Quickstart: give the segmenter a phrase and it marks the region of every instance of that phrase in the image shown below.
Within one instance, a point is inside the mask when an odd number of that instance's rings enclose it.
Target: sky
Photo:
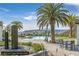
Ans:
[[[36,12],[38,8],[42,6],[44,4],[38,3],[33,4],[35,3],[3,3],[1,4],[0,2],[0,21],[3,21],[4,25],[5,26],[6,26],[12,22],[12,21],[16,21],[17,20],[22,22],[23,24],[23,29],[20,31],[27,30],[34,30],[39,28],[37,25],[37,19],[36,21],[37,17]],[[77,4],[64,4],[64,8],[65,8],[71,12],[72,13],[76,15],[79,15],[78,12],[79,14],[79,5]],[[63,30],[68,29],[70,28],[68,26],[64,27],[61,25],[58,27],[57,28],[57,24],[55,28],[56,29],[62,29],[60,30],[65,29]]]

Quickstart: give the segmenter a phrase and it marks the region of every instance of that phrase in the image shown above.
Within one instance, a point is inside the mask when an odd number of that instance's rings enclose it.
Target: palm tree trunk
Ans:
[[[51,33],[51,42],[54,43],[55,43],[55,21],[53,20],[50,21]]]
[[[70,24],[70,36],[68,37],[72,38],[73,34],[72,36],[73,32],[72,34],[73,30],[72,28],[73,28],[72,24]]]
[[[72,38],[72,25],[70,28],[70,38]]]

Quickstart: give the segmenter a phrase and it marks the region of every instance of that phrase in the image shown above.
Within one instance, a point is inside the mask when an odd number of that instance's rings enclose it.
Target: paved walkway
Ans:
[[[79,52],[77,51],[73,51],[65,50],[64,48],[60,48],[57,44],[53,44],[44,42],[42,43],[44,44],[46,51],[47,49],[50,55],[59,56],[73,56],[71,55],[75,56],[79,56]]]
[[[43,41],[32,41],[35,43],[39,43],[43,44],[45,48],[48,52],[49,56],[79,56],[79,52],[77,51],[73,51],[65,50],[64,48],[60,48],[57,44],[47,43]]]

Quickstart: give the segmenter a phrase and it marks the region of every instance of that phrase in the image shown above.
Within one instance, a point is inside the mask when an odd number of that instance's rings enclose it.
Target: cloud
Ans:
[[[28,20],[30,20],[28,21],[33,20],[38,18],[34,15],[32,15],[24,17],[24,19]]]
[[[7,24],[3,24],[3,29],[6,29],[4,28],[8,25]]]
[[[34,23],[29,24],[31,23],[23,23],[23,29],[19,30],[21,31],[28,30],[34,30],[39,28],[34,24],[36,23],[32,24]]]
[[[74,5],[79,5],[79,3],[70,3]]]
[[[9,12],[10,10],[6,8],[0,8],[0,10],[5,12]]]
[[[59,27],[56,26],[55,29],[58,30],[69,30],[70,29],[69,26],[65,26],[59,25]]]

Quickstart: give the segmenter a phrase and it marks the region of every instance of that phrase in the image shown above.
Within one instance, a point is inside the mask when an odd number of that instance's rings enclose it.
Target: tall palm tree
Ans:
[[[22,22],[18,21],[14,21],[12,22],[11,23],[11,24],[16,25],[18,27],[18,31],[19,30],[23,28],[23,26]]]
[[[10,32],[10,24],[6,26],[5,29],[6,30],[9,32]]]
[[[12,27],[11,25],[11,33],[12,45],[12,49],[17,49],[18,47],[18,30],[22,29],[23,27],[23,26],[22,22],[18,21],[15,21],[11,22]]]
[[[75,25],[75,19],[76,21],[78,17],[72,14],[71,16],[70,14],[68,18],[69,22],[68,24],[70,28],[70,32],[69,37],[72,38],[73,36],[73,28]]]
[[[58,3],[52,3],[48,4],[49,3],[45,4],[38,9],[37,12],[37,17],[38,15],[37,20],[37,25],[39,25],[39,28],[43,29],[45,26],[50,25],[51,31],[51,37],[52,43],[55,43],[55,25],[57,22],[58,27],[60,23],[61,24],[63,25],[63,26],[67,24],[68,20],[67,19],[68,15],[67,14],[68,11],[65,9],[64,8],[64,4],[60,3],[62,4]]]

